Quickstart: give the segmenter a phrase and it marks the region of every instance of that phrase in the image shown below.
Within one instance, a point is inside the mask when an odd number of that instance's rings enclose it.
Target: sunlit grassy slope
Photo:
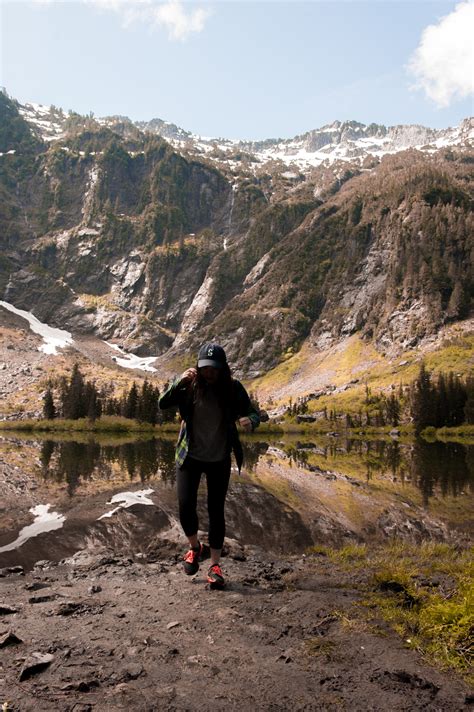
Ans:
[[[364,342],[357,334],[324,351],[317,351],[307,341],[298,353],[291,355],[271,371],[252,382],[249,386],[259,397],[262,403],[287,404],[291,398],[294,402],[299,397],[327,389],[329,385],[336,387],[336,392],[326,394],[308,403],[309,412],[325,408],[356,413],[364,406],[367,386],[373,394],[388,393],[392,386],[396,388],[410,383],[416,378],[422,359],[431,372],[451,371],[464,376],[474,371],[474,329],[471,321],[448,329],[434,342],[421,348],[410,350],[396,356],[383,355],[369,342]],[[346,385],[346,390],[338,390]]]

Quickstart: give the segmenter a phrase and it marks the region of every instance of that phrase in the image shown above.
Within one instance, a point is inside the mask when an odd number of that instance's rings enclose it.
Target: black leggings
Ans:
[[[209,546],[214,549],[221,549],[224,541],[225,531],[224,505],[230,477],[231,464],[230,457],[218,462],[203,462],[187,457],[181,467],[177,467],[176,474],[180,522],[186,536],[192,536],[198,532],[197,497],[198,489],[202,473],[206,474],[207,486],[207,503],[209,518]]]

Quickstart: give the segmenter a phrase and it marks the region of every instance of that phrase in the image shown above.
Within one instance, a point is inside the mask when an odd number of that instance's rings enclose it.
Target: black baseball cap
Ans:
[[[222,368],[228,363],[224,349],[220,345],[213,343],[206,343],[200,348],[198,358],[198,366],[199,368],[207,366],[211,366],[215,368]]]

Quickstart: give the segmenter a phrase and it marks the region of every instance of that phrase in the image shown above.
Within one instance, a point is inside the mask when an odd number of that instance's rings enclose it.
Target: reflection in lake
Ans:
[[[450,495],[455,497],[469,489],[471,492],[474,488],[474,447],[468,447],[455,443],[425,443],[418,440],[412,448],[411,458],[413,475],[415,482],[423,494],[425,504],[432,497],[436,488],[440,490],[442,496]]]
[[[407,445],[394,441],[367,441],[355,440],[323,442],[282,440],[265,442],[249,439],[244,442],[245,468],[248,472],[254,471],[259,461],[267,455],[270,446],[275,449],[292,464],[305,470],[317,472],[321,470],[356,473],[368,482],[378,477],[388,477],[394,483],[414,485],[421,491],[425,505],[436,494],[455,497],[474,489],[474,447],[455,443],[427,442],[418,440]],[[156,477],[166,481],[174,481],[174,441],[170,439],[157,439],[153,439],[110,445],[91,440],[85,443],[44,441],[41,446],[41,456],[42,472],[45,479],[58,482],[67,482],[69,495],[73,495],[80,482],[96,478],[111,479],[113,474],[112,465],[117,465],[128,474],[131,481],[138,480],[144,482]]]
[[[62,442],[44,441],[41,446],[41,456],[42,472],[45,479],[58,482],[67,482],[69,495],[73,495],[81,481],[89,480],[94,476],[103,479],[111,479],[113,474],[112,465],[116,464],[129,475],[131,481],[137,479],[144,482],[154,477],[158,477],[166,481],[174,478],[174,443],[169,440],[149,439],[115,445],[102,445],[95,441],[90,441],[85,443],[72,441]]]
[[[378,475],[389,475],[392,482],[411,483],[421,491],[425,505],[436,494],[455,497],[462,493],[474,491],[474,446],[456,443],[428,442],[418,439],[411,444],[402,444],[397,441],[371,441],[351,440],[320,445],[313,442],[304,442],[298,441],[289,445],[281,444],[286,455],[299,467],[310,470],[319,470],[322,462],[327,469],[344,470],[344,463],[350,463],[352,468],[365,473],[365,477],[368,482]]]
[[[65,517],[57,512],[50,512],[51,505],[38,505],[29,510],[35,517],[33,523],[23,528],[20,532],[16,540],[0,548],[0,553],[8,551],[12,551],[20,547],[28,540],[37,536],[42,533],[51,531],[62,527],[65,520]]]
[[[343,542],[401,537],[416,541],[427,539],[446,540],[452,535],[466,542],[471,541],[472,499],[466,496],[474,489],[474,446],[413,441],[407,444],[396,441],[345,441],[341,438],[282,436],[264,441],[253,435],[243,439],[245,462],[243,477],[233,476],[226,505],[228,536],[244,544],[258,545],[269,551],[299,552],[314,544],[339,545]],[[0,566],[20,565],[31,567],[39,558],[59,560],[85,547],[101,545],[123,552],[146,552],[160,536],[163,543],[169,535],[172,551],[181,544],[174,487],[174,434],[167,438],[116,441],[53,439],[40,441],[17,437],[11,440],[2,439],[5,456],[14,458],[25,448],[22,456],[45,486],[36,501],[40,508],[25,508],[20,485],[17,499],[20,518],[16,523],[10,506],[0,510],[6,524],[0,535]],[[206,496],[203,486],[198,503],[200,520],[205,530],[207,517]],[[31,520],[24,514],[35,515],[44,511],[49,515],[48,521]],[[65,488],[48,487],[49,483],[66,484]],[[102,486],[80,488],[92,481]]]

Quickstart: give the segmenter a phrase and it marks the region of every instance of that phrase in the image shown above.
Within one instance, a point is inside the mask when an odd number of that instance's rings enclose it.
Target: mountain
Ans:
[[[458,127],[437,130],[418,125],[399,125],[388,127],[377,124],[365,125],[355,121],[336,122],[289,139],[267,139],[259,141],[248,141],[201,137],[171,123],[157,118],[147,121],[132,122],[127,116],[111,116],[97,119],[71,114],[76,121],[107,127],[123,136],[135,135],[137,129],[143,132],[155,134],[167,140],[179,151],[210,158],[216,164],[233,168],[244,160],[251,164],[255,171],[269,164],[280,163],[299,171],[308,172],[314,167],[331,164],[338,161],[347,161],[362,166],[368,157],[380,158],[412,147],[427,154],[452,146],[472,147],[474,143],[474,119],[465,119]],[[55,140],[66,134],[70,124],[66,115],[59,109],[33,104],[28,104],[20,108],[20,113],[35,129],[44,140]]]
[[[325,348],[352,334],[358,334],[384,352],[399,353],[431,337],[442,325],[470,316],[474,292],[473,261],[474,254],[473,205],[474,120],[466,119],[458,128],[438,131],[417,126],[389,127],[340,121],[292,139],[255,142],[203,139],[160,120],[133,123],[125,117],[98,119],[32,105],[23,106],[0,93],[0,249],[0,296],[15,306],[33,311],[40,319],[75,332],[96,334],[139,354],[176,358],[208,337],[223,342],[240,373],[252,377],[271,368],[308,341],[316,348]]]

